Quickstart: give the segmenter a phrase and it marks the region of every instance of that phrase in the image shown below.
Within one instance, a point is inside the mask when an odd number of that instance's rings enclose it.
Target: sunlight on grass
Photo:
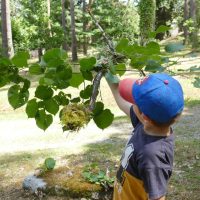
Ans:
[[[192,107],[199,105],[200,105],[200,99],[196,99],[186,98],[184,102],[185,104],[185,106]]]

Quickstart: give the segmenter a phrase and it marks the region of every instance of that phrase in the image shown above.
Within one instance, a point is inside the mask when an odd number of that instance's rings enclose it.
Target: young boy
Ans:
[[[116,84],[108,82],[114,97],[120,109],[130,116],[134,129],[132,134],[127,144],[123,155],[121,159],[121,164],[117,173],[117,179],[115,183],[113,200],[165,200],[168,181],[172,173],[174,150],[174,135],[171,126],[177,119],[180,115],[184,107],[184,101],[182,88],[178,81],[166,74],[153,74],[137,80],[129,79],[125,79]]]

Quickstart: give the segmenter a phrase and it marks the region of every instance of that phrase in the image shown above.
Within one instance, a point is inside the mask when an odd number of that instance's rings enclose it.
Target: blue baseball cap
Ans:
[[[126,100],[132,103],[137,105],[141,112],[145,114],[148,117],[156,122],[161,123],[166,123],[168,122],[182,112],[184,107],[184,100],[182,87],[178,81],[172,77],[166,74],[162,73],[155,73],[140,79],[132,80],[128,79],[128,81],[123,80],[119,83],[120,91],[121,96]],[[132,84],[132,86],[128,86],[128,82]]]

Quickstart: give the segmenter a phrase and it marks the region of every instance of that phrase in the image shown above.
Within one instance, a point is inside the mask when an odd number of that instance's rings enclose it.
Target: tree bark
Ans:
[[[189,1],[190,0],[184,0],[184,22],[186,22],[189,18],[189,3],[188,5]],[[188,27],[187,26],[183,26],[184,36],[184,44],[187,44],[188,40],[188,36],[189,32],[188,31]]]
[[[76,61],[78,60],[77,49],[77,41],[76,37],[75,24],[75,20],[74,5],[74,0],[70,0],[70,7],[71,23],[71,28],[72,44],[71,46],[72,50],[72,61]]]
[[[41,47],[38,48],[38,53],[39,63],[41,60],[42,55],[43,57],[43,52]]]
[[[49,36],[52,37],[51,24],[50,18],[51,8],[51,4],[50,0],[47,0],[47,10],[48,22]]]
[[[14,51],[12,37],[11,23],[10,14],[10,1],[8,0],[1,0],[1,10],[2,28],[2,47],[3,55],[7,57],[12,57],[14,55]]]
[[[66,0],[61,0],[62,8],[62,24],[64,36],[63,43],[62,45],[63,49],[67,51],[68,50],[67,39],[67,30],[66,23],[67,25],[66,20],[66,13],[65,4]]]
[[[85,34],[86,32],[86,28],[87,24],[86,19],[85,13],[86,15],[86,2],[87,1],[83,0],[83,54],[86,55],[87,55],[87,38]]]
[[[196,11],[197,13],[196,8],[196,0],[190,0],[190,9],[189,16],[193,21],[193,26],[194,30],[191,32],[190,37],[192,45],[193,49],[194,48],[198,47],[198,33],[197,24],[197,20],[196,16],[197,18]]]

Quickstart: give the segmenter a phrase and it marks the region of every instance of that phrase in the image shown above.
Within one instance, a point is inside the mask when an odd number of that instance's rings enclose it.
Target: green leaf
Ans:
[[[22,89],[21,90],[22,92],[26,92],[30,87],[30,83],[31,84],[29,80],[27,79],[23,79],[22,81],[24,84]]]
[[[47,67],[50,68],[55,68],[59,66],[61,66],[65,64],[63,59],[62,61],[61,58],[54,57],[47,63]]]
[[[146,46],[147,49],[151,55],[154,54],[160,54],[160,47],[158,43],[154,42],[149,42]]]
[[[123,49],[128,46],[129,42],[129,40],[125,38],[122,38],[119,42],[116,47],[116,51],[120,53],[123,53]]]
[[[7,76],[0,76],[0,88],[4,86],[8,83],[9,83],[9,80]]]
[[[139,59],[141,58],[133,58],[132,60],[131,58],[131,63],[130,64],[133,69],[139,69],[140,70],[145,66],[146,62],[141,60]]]
[[[52,115],[46,114],[44,110],[40,110],[37,114],[35,118],[37,126],[43,130],[45,130],[52,124],[53,120],[53,119]]]
[[[52,158],[46,158],[44,163],[46,168],[49,170],[53,170],[56,164],[56,161]]]
[[[50,113],[54,115],[56,115],[59,110],[59,106],[56,101],[52,98],[44,101],[45,106],[45,110],[46,110]]]
[[[81,67],[79,68],[83,71],[91,71],[93,69],[95,64],[96,64],[96,58],[95,57],[92,57],[88,58],[84,58],[79,61]]]
[[[10,87],[8,91],[8,100],[11,106],[15,109],[20,107],[24,105],[28,100],[29,96],[29,92],[28,90],[24,91],[23,92],[19,85],[14,85]]]
[[[66,60],[68,56],[67,57],[67,52],[62,49],[56,48],[55,48],[48,50],[43,56],[43,61],[47,63],[47,64],[51,63],[50,64],[52,68],[52,62],[56,61],[56,59],[58,63],[59,61],[59,65],[61,61],[59,60]],[[55,68],[57,66],[56,64]]]
[[[121,63],[117,65],[116,64],[115,68],[117,75],[118,73],[120,77],[121,76],[125,74],[126,70],[126,65],[122,63]]]
[[[12,59],[12,62],[15,66],[21,68],[19,67],[24,67],[28,66],[28,62],[27,62],[30,57],[29,53],[25,51],[20,51],[22,52],[18,52]]]
[[[183,49],[184,49],[184,45],[180,43],[171,43],[165,46],[165,51],[169,53],[172,53],[180,51]]]
[[[54,86],[55,84],[57,88],[60,89],[65,89],[70,86],[68,81],[61,80],[57,79],[54,84]]]
[[[53,91],[50,87],[41,85],[39,85],[36,89],[35,93],[35,97],[36,97],[43,100],[48,99],[50,99],[53,95]]]
[[[73,74],[72,77],[69,82],[70,84],[70,86],[77,88],[80,86],[80,85],[84,80],[83,76],[80,74]]]
[[[80,97],[84,99],[87,99],[91,97],[92,93],[93,86],[92,85],[88,85],[85,89],[80,92]]]
[[[72,99],[69,101],[72,103],[77,103],[81,101],[80,97],[77,97]]]
[[[101,102],[96,102],[95,107],[93,111],[94,116],[98,115],[102,112],[104,108],[104,104]]]
[[[157,33],[154,31],[155,32],[150,32],[148,35],[149,38],[155,38]]]
[[[29,68],[29,73],[33,75],[38,75],[43,74],[43,70],[44,71],[41,67],[40,65],[35,63],[36,64],[32,64]]]
[[[156,31],[152,32],[150,32],[148,36],[150,37],[148,38],[155,38],[158,33],[164,33],[169,30],[170,30],[170,27],[169,27],[162,25],[158,27]]]
[[[44,77],[42,77],[41,79],[40,77],[39,84],[41,85],[50,86],[54,84],[55,83],[53,79],[48,78]]]
[[[103,110],[99,115],[94,116],[94,121],[96,124],[100,129],[104,129],[111,125],[114,119],[114,116],[109,109],[107,109]]]
[[[199,88],[200,88],[200,78],[195,77],[195,81],[193,83],[194,87]]]
[[[57,69],[56,74],[56,78],[60,80],[67,81],[70,79],[71,79],[72,75],[72,69],[68,67],[69,68],[65,68]]]
[[[165,33],[165,32],[170,30],[171,28],[167,26],[162,25],[157,28],[156,33]]]
[[[12,63],[10,60],[10,59],[3,57],[1,57],[0,60],[0,67],[5,66],[3,67],[7,67],[13,64]]]
[[[114,75],[108,71],[105,75],[106,80],[110,83],[119,83],[120,80],[119,79],[116,75]]]
[[[26,106],[26,113],[29,119],[30,118],[35,118],[36,115],[38,111],[38,102],[37,104],[36,99],[33,99],[29,101],[28,102]]]
[[[82,75],[84,78],[85,79],[91,81],[93,80],[93,76],[91,72],[89,71],[83,71],[81,70]]]
[[[153,73],[157,72],[161,72],[164,71],[165,68],[160,65],[161,64],[153,60],[149,60],[148,59],[147,64],[145,68],[145,71],[153,72]]]

